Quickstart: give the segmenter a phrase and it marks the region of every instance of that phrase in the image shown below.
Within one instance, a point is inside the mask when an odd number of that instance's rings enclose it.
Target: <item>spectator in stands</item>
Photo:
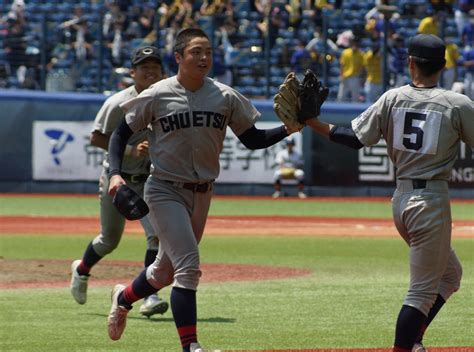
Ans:
[[[31,67],[26,70],[25,74],[24,79],[20,86],[21,89],[36,90],[40,89],[40,86],[37,80],[36,76],[36,72],[35,68]]]
[[[312,22],[316,28],[323,28],[323,13],[324,11],[328,12],[335,7],[326,0],[316,0],[314,1],[310,1],[308,8],[305,8],[303,12],[304,15],[309,17]]]
[[[418,34],[432,34],[438,36],[439,36],[440,28],[439,29],[440,24],[441,12],[437,12],[433,14],[422,19],[419,24],[418,29]]]
[[[394,43],[393,47],[389,48],[390,54],[390,62],[389,66],[392,77],[392,87],[399,87],[406,84],[406,64],[408,56],[403,37],[397,34],[394,38]]]
[[[181,28],[187,28],[194,27],[195,25],[195,20],[199,15],[199,11],[195,11],[194,9],[192,0],[184,0],[179,3],[178,10],[175,16],[175,19],[181,24]]]
[[[321,28],[317,27],[313,35],[313,37],[308,43],[306,46],[306,49],[311,52],[313,51],[322,53],[323,51],[324,44],[323,40],[323,36],[321,32]],[[334,56],[339,52],[339,48],[338,47],[331,38],[327,37],[326,41],[328,53],[327,54]]]
[[[285,6],[285,9],[289,16],[288,21],[289,26],[290,26],[295,29],[298,29],[302,19],[302,5],[300,0],[288,0]]]
[[[430,5],[433,10],[433,11],[437,12],[442,11],[446,13],[451,15],[454,13],[453,8],[454,0],[429,0]]]
[[[340,33],[338,34],[336,44],[340,47],[341,47],[345,49],[350,47],[351,43],[351,42],[355,37],[353,32],[351,31],[353,30],[347,30]]]
[[[469,17],[470,18],[474,17],[474,13],[473,12],[470,16],[470,11],[474,11],[474,0],[459,0],[457,10],[456,8],[455,15],[455,20],[459,35],[463,35],[463,31],[465,26],[469,21]]]
[[[269,12],[272,5],[272,1],[270,0],[250,0],[250,10],[253,11],[257,11],[263,17],[264,17],[269,14],[267,13]]]
[[[124,25],[125,21],[119,17],[117,17],[112,26],[113,31],[108,35],[106,47],[110,50],[111,61],[113,66],[118,67],[123,65],[125,57],[127,57],[127,53],[124,53],[125,44],[126,44],[124,36]]]
[[[347,95],[350,94],[350,101],[355,102],[359,100],[361,85],[360,77],[363,70],[363,54],[359,47],[359,41],[357,37],[350,40],[350,47],[343,50],[339,61],[340,63],[340,80],[337,98],[338,101],[347,101]]]
[[[26,24],[25,14],[24,13],[26,5],[25,4],[24,0],[13,0],[12,2],[10,11],[7,14],[7,22],[9,18],[10,19],[20,22],[21,26]]]
[[[165,41],[165,52],[163,56],[163,65],[167,76],[172,76],[176,74],[178,70],[178,66],[175,59],[174,50],[174,39],[181,28],[179,23],[177,19],[173,19],[170,25],[166,30]]]
[[[287,24],[284,18],[285,16],[282,14],[287,11],[283,7],[277,6],[272,9],[271,3],[270,2],[266,8],[266,12],[271,10],[270,16],[264,15],[261,21],[257,23],[257,27],[261,34],[262,38],[269,36],[270,48],[273,47],[278,37],[279,28],[283,28],[287,26]],[[268,17],[270,17],[270,22],[268,22]]]
[[[204,0],[200,8],[200,14],[203,16],[213,16],[221,14],[225,14],[225,13],[227,9],[227,5],[226,1],[222,0]]]
[[[212,73],[214,77],[217,81],[227,85],[232,85],[232,73],[230,69],[226,66],[225,59],[225,53],[222,47],[216,47],[213,53],[213,62]]]
[[[474,101],[474,46],[464,48],[463,57],[463,64],[466,70],[465,74],[464,85],[464,93]]]
[[[382,93],[382,58],[380,52],[380,46],[377,42],[373,42],[372,47],[364,55],[364,67],[367,75],[365,83],[365,89],[366,101],[371,103],[376,101],[380,97]]]
[[[472,10],[472,13],[470,18],[465,25],[462,32],[462,40],[463,46],[467,46],[471,47],[474,46],[474,10]]]
[[[151,4],[152,3],[148,3],[143,6],[143,11],[139,18],[139,22],[138,22],[141,34],[140,38],[144,38],[154,29],[155,9]]]
[[[70,19],[60,24],[59,27],[63,31],[61,41],[66,44],[72,44],[77,36],[77,32],[81,26],[82,22],[86,21],[81,5],[74,6],[72,17]]]
[[[92,59],[92,46],[93,38],[89,30],[89,24],[85,18],[80,18],[77,23],[73,26],[75,30],[72,35],[72,45],[75,51],[76,62],[83,64],[87,60]]]
[[[104,16],[103,23],[103,35],[107,37],[108,36],[113,35],[114,30],[114,26],[118,21],[122,22],[122,27],[125,27],[125,22],[126,18],[124,14],[121,10],[118,1],[105,1],[105,5],[108,9]]]
[[[8,86],[8,78],[10,75],[9,69],[6,64],[7,63],[0,62],[0,88],[7,88]]]
[[[460,57],[460,53],[458,47],[454,41],[454,38],[448,37],[445,39],[446,49],[446,54],[445,58],[446,62],[445,68],[442,74],[442,80],[441,78],[442,86],[446,89],[451,90],[453,85],[457,78],[457,62]]]
[[[313,69],[312,64],[312,58],[310,52],[306,48],[306,44],[302,40],[298,40],[297,46],[296,46],[294,51],[290,59],[291,68],[296,74],[301,79],[306,69]]]
[[[3,39],[3,44],[6,56],[6,59],[9,65],[10,71],[12,75],[16,75],[17,71],[20,67],[26,67],[28,63],[28,59],[26,53],[27,44],[26,33],[26,27],[24,23],[20,19],[8,18],[7,21],[7,31],[5,36]],[[19,79],[19,80],[21,84],[21,80]]]
[[[284,141],[286,148],[279,151],[275,158],[275,163],[277,168],[274,174],[274,192],[272,196],[274,198],[278,198],[282,196],[282,180],[294,179],[297,180],[298,196],[300,198],[307,198],[307,196],[304,192],[304,182],[303,159],[302,155],[294,149],[295,143],[292,138],[288,138]]]
[[[174,16],[178,11],[179,6],[178,5],[176,0],[171,3],[170,3],[163,1],[159,6],[156,13],[159,19],[158,26],[162,29],[169,28],[174,20]]]

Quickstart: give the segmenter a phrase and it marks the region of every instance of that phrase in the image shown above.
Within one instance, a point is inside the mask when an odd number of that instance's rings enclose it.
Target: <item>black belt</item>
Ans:
[[[427,181],[425,180],[412,180],[413,189],[422,189],[426,188]]]
[[[134,184],[138,183],[142,183],[146,181],[149,175],[147,174],[130,174],[122,172],[121,173],[122,178]]]
[[[180,187],[185,189],[190,190],[193,192],[206,193],[212,190],[213,188],[213,182],[201,183],[184,183],[176,182],[165,180],[165,182],[166,182],[173,185],[177,187]]]

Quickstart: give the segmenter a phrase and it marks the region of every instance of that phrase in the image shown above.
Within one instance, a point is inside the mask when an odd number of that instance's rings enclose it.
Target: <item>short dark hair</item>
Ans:
[[[182,30],[177,34],[174,47],[174,52],[176,52],[182,55],[184,54],[184,50],[191,40],[197,37],[201,37],[205,38],[209,40],[208,36],[202,29],[198,28],[187,28]]]
[[[428,77],[433,75],[437,73],[443,69],[445,67],[446,61],[445,59],[440,59],[432,60],[415,56],[410,56],[414,62],[416,66],[424,76]]]

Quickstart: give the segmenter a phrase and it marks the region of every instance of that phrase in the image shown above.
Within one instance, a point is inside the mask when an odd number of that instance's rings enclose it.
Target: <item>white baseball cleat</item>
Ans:
[[[126,325],[126,320],[129,310],[123,306],[118,305],[118,298],[120,293],[124,290],[126,286],[119,284],[113,288],[111,295],[112,306],[108,318],[107,322],[108,326],[108,334],[111,339],[115,341],[120,339],[122,335]]]
[[[207,349],[203,349],[200,345],[199,343],[191,343],[190,347],[190,351],[193,352],[223,352],[222,350],[218,349],[213,349],[211,350]]]
[[[428,352],[428,351],[423,345],[419,343],[415,343],[412,349],[412,352]]]
[[[298,193],[298,197],[302,199],[308,198],[307,197],[307,196],[304,192],[300,191]]]
[[[76,302],[80,304],[85,304],[87,299],[87,292],[89,275],[81,275],[77,272],[77,268],[80,264],[82,260],[74,260],[71,265],[71,280],[70,287],[71,293]]]
[[[145,298],[142,305],[141,306],[139,312],[143,315],[147,317],[150,317],[155,314],[163,314],[168,310],[169,304],[165,301],[160,298],[156,293]]]
[[[281,192],[279,191],[275,191],[272,195],[273,198],[279,198],[281,196]]]
[[[190,347],[190,351],[193,352],[205,352],[203,348],[201,347],[199,343],[191,343]]]

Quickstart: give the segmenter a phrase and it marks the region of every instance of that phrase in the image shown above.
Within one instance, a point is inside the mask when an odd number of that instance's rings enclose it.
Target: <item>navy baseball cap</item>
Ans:
[[[441,60],[445,59],[445,52],[446,48],[443,40],[436,36],[431,34],[419,34],[410,39],[408,47],[408,55],[431,60]]]
[[[144,46],[136,49],[133,54],[131,60],[131,62],[133,66],[137,65],[147,59],[152,58],[159,62],[160,66],[161,64],[161,58],[159,53],[158,48],[157,48],[153,46]]]

